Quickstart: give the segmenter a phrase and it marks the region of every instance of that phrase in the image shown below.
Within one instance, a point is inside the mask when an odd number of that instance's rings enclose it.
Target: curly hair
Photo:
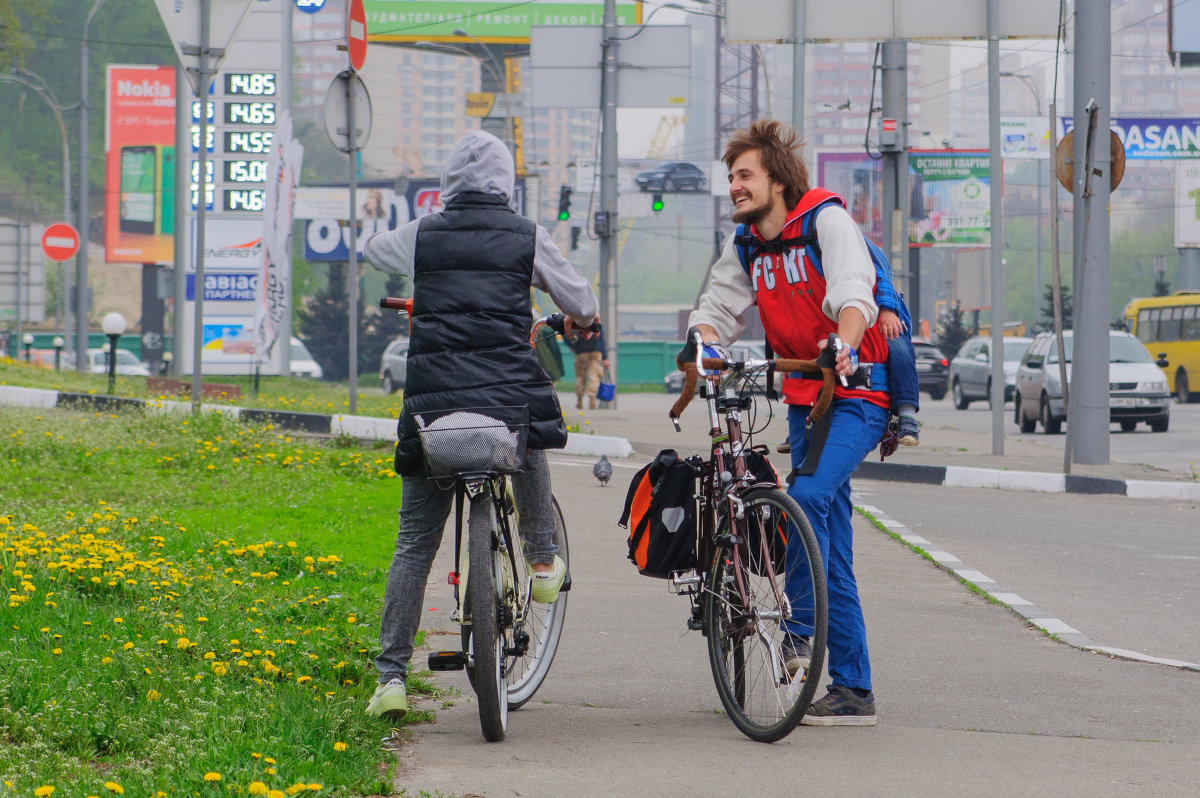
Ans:
[[[785,187],[783,198],[788,209],[794,208],[811,186],[806,165],[796,152],[802,145],[792,127],[772,118],[753,121],[748,128],[736,130],[729,142],[722,159],[727,168],[731,168],[734,162],[746,152],[752,150],[757,151],[763,167],[772,181]]]

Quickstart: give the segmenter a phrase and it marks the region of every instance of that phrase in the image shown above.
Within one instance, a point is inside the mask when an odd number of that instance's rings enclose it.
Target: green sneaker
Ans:
[[[389,681],[378,685],[366,709],[366,713],[371,716],[380,717],[395,721],[402,719],[408,713],[408,704],[404,679],[394,678]]]
[[[531,589],[532,598],[534,602],[545,604],[551,604],[557,601],[560,590],[565,580],[566,574],[566,566],[564,561],[556,554],[553,564],[553,570],[546,572],[535,572],[529,567],[532,584]]]

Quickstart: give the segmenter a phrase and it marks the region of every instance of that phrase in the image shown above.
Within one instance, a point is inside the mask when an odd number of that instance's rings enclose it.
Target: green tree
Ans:
[[[1043,294],[1043,307],[1042,311],[1044,320],[1037,331],[1054,330],[1053,284],[1046,284]],[[1063,284],[1061,288],[1062,300],[1062,321],[1063,329],[1073,329],[1073,299],[1070,286]]]
[[[306,301],[298,313],[299,329],[313,358],[321,365],[325,380],[344,381],[350,375],[346,356],[349,349],[348,327],[349,307],[347,284],[347,265],[343,263],[332,263],[329,267],[327,284]]]
[[[24,67],[29,56],[33,53],[37,41],[44,32],[49,10],[41,4],[31,3],[26,0],[0,0],[0,72],[6,73],[11,69]]]
[[[1153,295],[1157,297],[1161,297],[1170,295],[1171,289],[1169,282],[1165,279],[1165,272],[1159,272],[1156,277],[1153,289]]]
[[[974,334],[974,330],[967,327],[964,321],[965,316],[959,303],[957,302],[948,308],[946,317],[939,334],[938,344],[943,354],[948,358],[954,358],[965,341]]]

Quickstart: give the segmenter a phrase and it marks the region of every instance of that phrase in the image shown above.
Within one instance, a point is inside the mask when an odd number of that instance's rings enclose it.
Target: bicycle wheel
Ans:
[[[471,679],[478,700],[481,730],[487,741],[498,741],[504,738],[507,724],[508,692],[504,671],[504,637],[502,625],[501,602],[497,586],[503,584],[502,559],[506,555],[493,547],[494,511],[495,505],[490,491],[483,491],[471,499],[468,523],[469,572],[467,578],[467,602],[471,613],[470,642],[468,648],[468,662],[473,664]]]
[[[510,710],[519,709],[536,693],[548,673],[560,639],[565,617],[568,593],[563,591],[554,604],[541,604],[529,600],[524,608],[524,619],[513,631],[513,644],[506,662]],[[559,549],[559,555],[569,568],[570,563],[565,522],[557,501],[553,500],[555,527],[554,540]],[[514,653],[523,649],[524,653],[518,655]],[[523,557],[517,557],[519,564]]]
[[[740,539],[736,545],[721,545],[710,570],[704,596],[704,624],[714,681],[723,704],[735,726],[748,737],[759,742],[775,742],[793,731],[812,701],[823,667],[826,639],[827,610],[824,568],[813,530],[798,504],[779,488],[757,488],[743,496],[744,515],[731,530],[728,516],[719,519],[718,538],[731,531]],[[786,621],[798,633],[810,637],[811,657],[809,668],[789,678],[783,645],[788,633]],[[781,531],[787,537],[785,546],[771,545]]]

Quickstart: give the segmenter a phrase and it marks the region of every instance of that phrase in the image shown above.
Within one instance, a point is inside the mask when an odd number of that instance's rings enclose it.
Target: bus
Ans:
[[[1168,380],[1168,388],[1180,404],[1192,401],[1197,395],[1190,392],[1190,384],[1195,381],[1200,387],[1200,291],[1177,291],[1174,295],[1159,297],[1133,299],[1127,306],[1124,315],[1129,329],[1147,348],[1153,356],[1166,358],[1168,365],[1164,370]]]

